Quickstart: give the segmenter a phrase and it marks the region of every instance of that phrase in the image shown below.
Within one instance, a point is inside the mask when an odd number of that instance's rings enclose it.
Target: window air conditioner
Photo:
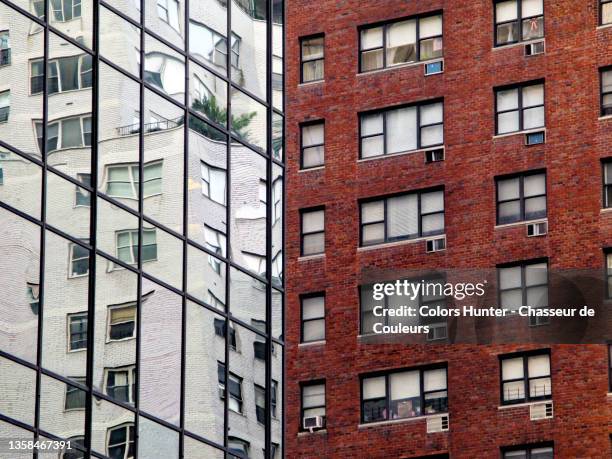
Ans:
[[[530,406],[530,418],[532,421],[544,419],[549,419],[553,418],[553,401],[547,401],[549,402],[537,403]]]
[[[449,415],[443,415],[439,416],[432,416],[427,418],[427,433],[434,433],[448,431],[449,429]]]
[[[446,240],[445,235],[441,237],[429,239],[426,240],[426,253],[441,251],[445,250],[446,246]]]
[[[424,64],[424,72],[426,76],[436,74],[443,73],[444,69],[444,62],[441,60],[438,61],[430,62]]]
[[[539,41],[535,42],[529,43],[525,45],[525,56],[531,56],[535,55],[542,54],[545,52],[545,42],[543,41]]]
[[[547,234],[547,222],[540,222],[538,223],[531,223],[526,225],[527,227],[527,236],[530,237],[542,236]]]
[[[439,323],[437,324],[433,324],[429,325],[429,331],[427,336],[427,340],[429,341],[445,339],[447,338],[447,323]]]
[[[537,131],[539,132],[535,132],[527,133],[525,136],[525,145],[529,146],[530,145],[536,145],[545,143],[545,135],[544,131]]]
[[[321,429],[324,427],[324,423],[325,419],[323,416],[313,416],[311,417],[307,417],[303,418],[303,428],[312,432],[316,429]]]
[[[425,156],[425,162],[428,163],[443,161],[445,158],[444,152],[444,148],[437,148],[439,149],[428,150],[424,152]]]

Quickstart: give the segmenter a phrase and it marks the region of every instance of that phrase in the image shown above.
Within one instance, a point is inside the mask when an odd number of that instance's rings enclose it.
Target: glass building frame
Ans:
[[[283,93],[284,11],[282,0],[0,0],[0,30],[8,32],[11,60],[0,68],[0,92],[3,102],[0,123],[0,260],[0,430],[0,438],[20,440],[71,440],[73,450],[58,457],[161,458],[283,457],[284,306],[283,259],[284,227],[284,97]],[[215,171],[203,177],[203,163]]]

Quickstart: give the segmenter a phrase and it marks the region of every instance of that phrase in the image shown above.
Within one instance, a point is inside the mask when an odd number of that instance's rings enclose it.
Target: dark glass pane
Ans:
[[[387,419],[386,400],[384,399],[377,399],[373,400],[363,401],[363,422],[370,422],[379,421]]]
[[[110,338],[114,340],[124,339],[125,338],[132,337],[134,333],[134,322],[127,322],[118,324],[111,325],[110,330]]]

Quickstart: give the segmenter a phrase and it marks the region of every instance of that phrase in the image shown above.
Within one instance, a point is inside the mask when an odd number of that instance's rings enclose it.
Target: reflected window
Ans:
[[[235,3],[246,13],[251,17],[255,19],[264,20],[267,18],[266,9],[266,0],[235,0]]]
[[[50,5],[53,12],[53,16],[55,21],[64,22],[81,17],[81,0],[51,0]]]
[[[220,337],[225,338],[226,328],[226,320],[224,319],[214,318],[214,324],[215,334]],[[231,349],[235,351],[237,350],[236,329],[230,325],[229,336],[229,344]]]
[[[261,424],[265,424],[265,389],[255,383],[254,387],[255,397],[256,413],[256,417],[257,421]]]
[[[242,406],[243,402],[242,395],[242,380],[243,379],[229,372],[229,390],[230,398],[228,402],[228,406],[230,410],[240,413],[242,413]],[[218,381],[221,399],[223,399],[225,395],[225,364],[218,362]]]
[[[48,67],[48,87],[47,89],[49,94],[88,88],[92,87],[92,56],[85,54],[78,56],[73,56],[65,57],[49,60]],[[31,61],[30,91],[32,95],[40,93],[43,91],[44,70],[43,59]]]
[[[190,21],[190,52],[196,56],[201,58],[221,68],[226,69],[227,65],[227,42],[225,37],[203,24],[192,21]],[[231,37],[231,66],[237,68],[239,61],[241,39],[236,34],[232,32]]]
[[[84,442],[84,436],[74,436],[67,439],[71,443],[70,449],[64,452],[61,457],[63,459],[84,459],[85,455],[83,451],[76,449],[75,444],[82,448],[85,449]]]
[[[126,366],[128,367],[114,368],[105,368],[105,391],[108,396],[118,401],[133,404],[134,402],[136,371],[134,366]]]
[[[157,0],[157,9],[159,18],[163,21],[167,23],[176,30],[180,32],[179,19],[179,5],[178,1],[174,0]]]
[[[278,417],[277,416],[277,398],[278,382],[272,379],[271,384],[272,382],[271,391],[271,416],[274,418]]]
[[[496,103],[496,134],[503,134],[541,128],[545,126],[544,89],[544,83],[536,84],[524,84],[495,89]]]
[[[228,439],[228,448],[231,454],[237,457],[246,459],[249,458],[249,442],[239,438],[230,436]]]
[[[208,304],[220,310],[225,310],[225,305],[219,298],[214,295],[212,291],[208,290]]]
[[[273,202],[272,211],[272,225],[281,219],[282,213],[282,190],[283,182],[281,176],[273,181],[272,190],[272,198]]]
[[[212,200],[225,206],[226,204],[226,170],[218,167],[213,166],[204,162],[201,162],[202,188],[202,194]]]
[[[65,400],[65,404],[64,408],[66,411],[71,410],[84,410],[86,405],[86,393],[85,391],[70,385],[66,384]],[[76,382],[85,385],[86,381],[85,377],[74,377],[70,379],[72,379]]]
[[[318,121],[316,122],[310,122],[301,126],[301,168],[304,169],[319,167],[324,165],[324,151],[325,147],[324,142],[324,121]]]
[[[272,258],[272,278],[273,282],[277,284],[281,284],[283,279],[283,258],[282,251],[279,250]]]
[[[89,253],[88,249],[76,244],[70,244],[70,273],[69,277],[77,277],[87,275],[89,271]],[[88,242],[86,239],[84,242]]]
[[[145,55],[145,64],[144,81],[159,88],[168,94],[173,95],[183,93],[185,89],[184,84],[184,64],[177,58],[158,52],[152,52]]]
[[[27,283],[26,294],[28,302],[33,313],[37,316],[39,309],[39,303],[40,285],[37,283]]]
[[[224,252],[224,248],[226,244],[226,234],[207,225],[205,225],[205,247],[218,255],[222,256]],[[221,273],[222,262],[218,259],[209,255],[208,260],[209,264],[217,274]]]
[[[244,251],[242,251],[245,267],[251,271],[262,276],[265,275],[266,269],[266,262],[265,255]]]
[[[324,76],[324,35],[316,35],[318,36],[303,38],[300,40],[301,52],[301,82],[303,83],[323,80]]]
[[[544,31],[543,0],[496,0],[495,5],[495,40],[496,46],[544,37]]]
[[[10,38],[9,31],[0,31],[0,66],[5,65],[9,65],[11,62],[11,57]]]
[[[88,312],[82,312],[68,315],[69,347],[69,351],[73,351],[77,350],[86,349],[87,345]]]
[[[323,293],[319,294],[314,294],[304,295],[301,299],[301,315],[302,319],[301,334],[301,343],[312,342],[325,340],[325,297]]]
[[[91,197],[90,192],[84,189],[77,186],[76,189],[75,206],[84,206],[89,207],[91,204]],[[77,173],[77,179],[83,184],[90,187],[91,185],[91,174],[81,173]]]
[[[502,395],[502,405],[512,404],[552,398],[552,394],[550,360],[550,355],[549,351],[539,351],[535,353],[531,353],[500,357],[501,367]]]
[[[134,442],[135,434],[134,425],[131,423],[126,423],[115,427],[109,428],[107,434],[107,454],[110,459],[134,459]]]
[[[136,264],[138,259],[138,230],[125,230],[116,233],[116,245],[117,251],[116,255],[119,260],[129,264]],[[157,259],[157,253],[156,230],[143,228],[142,255],[142,262],[152,261]]]
[[[531,172],[507,177],[501,177],[496,179],[497,198],[497,224],[500,225],[546,218],[547,214],[546,189],[546,176],[545,172]]]
[[[91,129],[92,131],[91,116],[85,116],[72,117],[49,123],[47,129],[47,152],[51,152],[56,150],[70,148],[79,148],[91,145]],[[43,146],[42,142],[43,138],[42,125],[41,121],[36,121],[35,124],[36,135],[40,151],[43,152]]]
[[[8,121],[10,112],[10,90],[0,92],[0,123]]]
[[[265,338],[258,334],[255,334],[253,345],[254,351],[254,356],[256,359],[265,360],[266,356],[266,345]],[[251,325],[260,332],[264,334],[266,333],[266,326],[265,321],[261,320],[251,319]],[[272,347],[272,351],[274,350]]]
[[[107,180],[106,187],[106,194],[113,197],[137,199],[139,195],[139,167],[137,163],[132,164],[108,165],[106,173]],[[149,163],[143,165],[143,197],[148,197],[162,193],[162,177],[163,161],[157,161]]]
[[[108,334],[107,341],[117,341],[127,339],[134,338],[136,333],[136,321],[137,313],[135,304],[109,306],[109,313]]]

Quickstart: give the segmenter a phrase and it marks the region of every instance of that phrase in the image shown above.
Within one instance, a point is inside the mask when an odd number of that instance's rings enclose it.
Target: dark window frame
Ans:
[[[604,158],[601,160],[602,166],[602,191],[603,189],[602,204],[603,204],[602,208],[612,208],[612,173],[611,173],[609,177],[606,177],[606,166],[610,166],[612,172],[612,158],[612,156],[608,158]],[[611,197],[608,200],[608,194]]]
[[[312,80],[304,81],[304,64],[306,63],[318,61],[325,61],[325,33],[317,33],[315,34],[299,37],[300,53],[300,84],[308,83],[312,83],[324,81],[325,77],[325,70],[323,70],[323,74],[322,78]],[[323,58],[309,58],[305,60],[304,57],[303,46],[304,42],[309,40],[321,38],[323,39]]]
[[[103,372],[104,382],[104,393],[113,400],[131,405],[135,404],[136,393],[136,389],[135,387],[137,378],[135,365],[123,365],[125,366],[111,367],[105,367]],[[110,386],[108,382],[111,373],[126,373],[126,385],[117,385],[117,384]],[[115,389],[125,387],[127,392],[126,395],[128,400],[123,400],[115,395]]]
[[[64,411],[85,410],[86,406],[86,392],[83,390],[75,386],[69,384],[65,384],[66,387],[65,390]],[[75,397],[75,392],[77,395],[77,400],[80,404],[77,406],[70,406],[68,401],[69,397]],[[74,381],[84,385],[86,384],[86,377],[71,377],[70,379],[74,380]],[[80,402],[82,401],[82,407]]]
[[[429,40],[437,38],[441,38],[444,44],[444,17],[443,10],[436,10],[430,12],[373,23],[359,26],[357,30],[358,34],[358,73],[367,73],[381,70],[391,68],[401,67],[407,65],[443,59],[444,56],[421,60],[421,42],[424,40]],[[416,60],[393,65],[387,65],[387,28],[393,24],[412,20],[416,20]],[[434,16],[440,16],[442,23],[442,34],[421,39],[420,36],[420,20]],[[362,32],[371,29],[379,28],[382,27],[382,39],[383,37],[382,47],[362,49]],[[368,70],[363,70],[362,65],[362,53],[382,49],[383,59],[383,65],[379,68]],[[443,43],[442,52],[444,54],[444,45]]]
[[[542,442],[525,444],[508,446],[504,446],[500,448],[501,452],[501,458],[505,459],[505,453],[525,450],[527,455],[526,454],[526,459],[531,459],[531,453],[533,449],[546,448],[553,448],[553,456],[554,454],[554,441],[545,441],[547,442]]]
[[[319,292],[314,292],[300,295],[300,343],[310,343],[314,342],[325,341],[326,337],[326,310],[325,305],[326,295],[324,290]],[[316,298],[322,296],[324,305],[323,312],[323,316],[311,319],[304,319],[304,314],[303,299]],[[304,340],[304,326],[306,322],[317,321],[323,320],[323,338],[319,340]]]
[[[88,311],[83,311],[81,312],[71,313],[67,315],[68,329],[68,352],[78,351],[82,351],[87,349],[88,330],[87,326],[88,320]],[[73,333],[72,328],[72,320],[76,318],[84,318],[85,329],[81,332]],[[85,337],[76,341],[79,342],[84,341],[85,345],[82,347],[73,347],[73,335],[80,335]]]
[[[604,23],[603,20],[603,8],[604,4],[612,3],[612,0],[600,0],[599,3],[599,25],[602,26],[612,24],[612,22]]]
[[[325,379],[314,379],[316,380],[311,380],[300,383],[300,418],[299,431],[304,432],[308,430],[303,428],[304,412],[304,387],[323,385],[324,389],[324,405],[319,405],[306,408],[309,409],[325,408],[325,413],[324,418],[325,420],[323,429],[325,428],[327,423],[327,405],[328,393]]]
[[[433,237],[439,235],[445,234],[446,228],[446,220],[445,216],[446,210],[446,205],[445,188],[443,185],[433,187],[405,192],[382,196],[362,199],[358,201],[359,211],[359,247],[368,247],[406,240],[413,240],[425,237]],[[418,235],[414,237],[398,237],[390,238],[387,236],[388,232],[387,203],[388,199],[396,197],[411,195],[416,193],[418,197],[417,202],[418,206],[417,210],[418,230]],[[421,195],[442,190],[443,206],[443,210],[441,211],[426,213],[422,213],[421,204]],[[383,200],[384,211],[383,220],[374,222],[362,223],[362,205],[368,203],[377,202]],[[424,236],[422,229],[422,221],[424,217],[438,214],[444,214],[444,231],[440,233],[430,234]],[[383,223],[384,227],[384,241],[364,244],[363,239],[364,227],[371,225],[377,225]]]
[[[444,136],[444,129],[445,109],[444,98],[436,98],[412,103],[391,106],[377,109],[364,111],[358,113],[359,156],[359,159],[366,159],[379,158],[397,155],[410,152],[416,152],[427,149],[434,149],[444,146],[445,139]],[[395,110],[416,107],[416,149],[392,153],[387,153],[387,114]],[[442,103],[442,122],[421,125],[421,110],[423,106],[438,104]],[[365,137],[362,133],[362,120],[364,116],[373,115],[377,115],[381,114],[383,118],[383,129],[381,133],[366,135]],[[438,125],[442,125],[443,133],[443,138],[442,143],[424,146],[422,144],[422,129]],[[379,136],[383,136],[383,154],[374,156],[363,157],[363,140]]]
[[[223,388],[223,394],[222,398],[224,398],[226,393],[229,392],[229,397],[237,402],[238,406],[238,412],[230,408],[228,402],[228,410],[236,412],[243,414],[244,412],[243,381],[243,378],[230,371],[227,372],[229,380],[234,379],[234,383],[238,385],[239,392],[240,393],[236,394],[232,392],[231,387],[228,391],[229,384],[225,380],[225,365],[223,362],[217,361],[218,382],[218,386]],[[223,375],[223,381],[220,380],[221,375]]]
[[[299,210],[300,214],[300,256],[313,256],[320,255],[325,253],[325,226],[326,228],[325,219],[325,206],[317,206],[313,207],[305,208]],[[303,227],[304,215],[311,212],[316,212],[318,211],[323,211],[324,217],[324,221],[323,230],[304,233]],[[304,254],[304,237],[311,235],[320,234],[323,233],[323,250],[320,252]]]
[[[498,355],[499,362],[500,400],[502,406],[528,403],[538,401],[552,400],[553,395],[552,376],[552,355],[550,347],[545,349],[540,349],[523,352],[516,352],[508,354],[504,354]],[[546,376],[541,376],[530,378],[528,371],[528,358],[542,355],[548,355],[550,371],[548,377],[551,381],[550,395],[531,397],[529,383],[531,379],[540,379]],[[519,379],[515,379],[503,380],[503,368],[502,363],[504,360],[513,359],[520,357],[523,359],[523,377]],[[520,381],[522,380],[524,384],[524,398],[508,400],[504,400],[504,383],[511,382]]]
[[[529,128],[528,131],[545,129],[546,125],[546,88],[545,79],[539,79],[518,83],[494,87],[495,131],[495,135],[506,135],[519,134],[525,132],[524,123],[524,110],[531,110],[540,107],[544,108],[544,116],[543,125],[539,127]],[[518,108],[499,111],[497,97],[498,92],[511,90],[518,89]],[[523,90],[528,87],[542,85],[543,89],[543,102],[541,105],[537,105],[526,107],[523,106]],[[518,130],[501,133],[499,131],[499,114],[511,113],[509,112],[518,112],[519,116],[518,122],[519,120]]]
[[[604,272],[605,287],[605,299],[612,299],[612,287],[608,287],[612,281],[612,269],[609,273],[608,268],[608,257],[612,255],[612,247],[607,247],[603,249],[604,255],[604,264],[603,268]]]
[[[316,120],[310,120],[299,124],[300,134],[300,170],[307,170],[322,167],[325,165],[325,161],[320,165],[308,167],[304,167],[304,150],[312,148],[323,147],[325,155],[325,119],[318,119]],[[319,125],[320,123],[323,127],[323,143],[304,146],[304,139],[303,132],[305,127],[314,126]]]
[[[439,363],[389,370],[385,370],[369,373],[359,374],[360,384],[360,423],[365,424],[384,422],[391,422],[398,419],[408,419],[421,418],[430,414],[424,413],[425,405],[425,396],[429,393],[441,392],[441,390],[425,391],[424,386],[424,373],[431,370],[446,369],[446,374],[447,410],[434,413],[441,414],[448,413],[448,362],[439,362]],[[419,371],[419,391],[420,407],[421,413],[411,417],[396,418],[394,419],[388,418],[380,420],[368,421],[364,421],[364,400],[363,396],[364,380],[372,378],[385,376],[385,409],[388,417],[391,412],[391,395],[390,376],[398,373],[411,372],[413,371]],[[370,399],[374,401],[379,399]]]
[[[224,339],[226,334],[226,328],[228,319],[222,318],[214,317],[214,324],[215,335]],[[236,351],[237,349],[237,345],[236,332],[235,328],[230,323],[229,332],[229,345],[231,350]]]
[[[548,179],[546,169],[537,169],[512,174],[497,176],[494,178],[495,182],[496,216],[496,225],[506,225],[524,223],[530,221],[535,221],[548,218]],[[546,215],[537,219],[527,220],[525,218],[525,200],[543,197],[545,198],[546,210]],[[524,179],[527,177],[542,174],[544,175],[545,194],[530,196],[526,198],[524,194]],[[499,198],[499,182],[501,181],[514,179],[519,177],[519,198],[500,201]],[[520,213],[520,218],[519,220],[507,223],[500,223],[500,214],[499,209],[501,204],[515,201],[519,201]]]
[[[122,447],[124,456],[130,459],[134,457],[134,455],[129,455],[130,450],[133,452],[136,434],[135,429],[135,424],[132,422],[126,422],[107,428],[105,443],[106,452],[110,456],[109,451],[111,447],[110,439],[111,441],[111,433],[116,430],[121,429],[125,429],[126,433],[125,438],[125,442],[112,444],[112,447],[116,448],[118,447]]]
[[[9,46],[6,48],[0,48],[0,66],[10,65],[11,63],[11,58],[10,35],[10,30],[8,29],[2,29],[4,30],[0,30],[0,35],[6,33],[8,37],[9,42]]]
[[[612,103],[608,107],[604,107],[604,96],[612,96],[612,91],[604,92],[603,81],[603,77],[604,73],[608,73],[608,72],[612,74],[612,66],[607,66],[599,69],[600,77],[600,114],[602,117],[607,116],[612,116]]]
[[[517,16],[516,20],[497,22],[497,4],[508,0],[494,0],[493,5],[493,35],[494,47],[502,47],[512,45],[519,43],[528,43],[537,40],[544,40],[546,35],[545,22],[545,9],[544,0],[542,0],[543,13],[541,15],[522,17],[522,0],[516,0]],[[517,22],[518,24],[518,38],[519,39],[503,43],[499,43],[498,40],[497,30],[499,25],[507,24]],[[542,17],[542,37],[523,39],[523,21]]]

